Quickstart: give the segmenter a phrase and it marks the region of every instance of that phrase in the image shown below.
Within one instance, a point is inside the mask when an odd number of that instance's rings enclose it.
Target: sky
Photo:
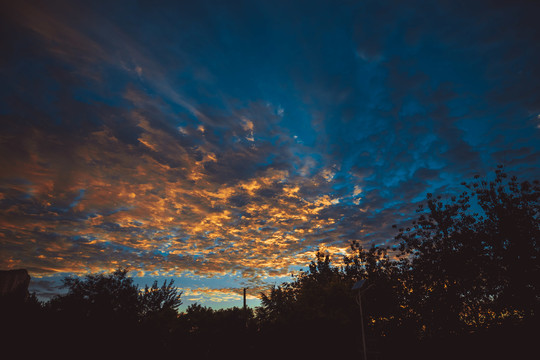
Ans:
[[[248,305],[256,307],[258,294],[268,286],[281,284],[311,261],[319,248],[336,258],[348,253],[351,240],[357,240],[366,247],[392,245],[397,231],[391,225],[409,224],[427,193],[447,195],[464,190],[459,184],[477,174],[489,177],[499,163],[522,180],[540,178],[540,3],[536,1],[309,1],[261,0],[239,1],[17,1],[0,1],[0,269],[27,268],[32,278],[30,289],[44,300],[58,293],[62,278],[126,267],[140,286],[172,279],[182,292],[183,308],[195,302],[212,308],[242,306],[242,288],[248,287]]]

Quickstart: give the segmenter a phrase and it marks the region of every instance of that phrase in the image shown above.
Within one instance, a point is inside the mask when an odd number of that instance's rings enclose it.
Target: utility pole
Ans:
[[[364,321],[363,316],[363,312],[361,299],[362,295],[374,284],[372,284],[366,287],[368,288],[363,288],[363,284],[364,285],[366,281],[365,279],[361,279],[355,283],[352,289],[353,291],[357,292],[356,300],[359,306],[360,310],[360,317],[362,336],[363,350],[364,360],[367,360],[367,353],[365,335]]]
[[[243,307],[245,313],[247,309],[246,296],[246,288],[244,288],[243,291]]]
[[[360,312],[361,326],[362,336],[363,346],[364,360],[367,360],[367,350],[366,346],[365,333],[364,324],[362,307],[361,298],[362,295],[359,291],[357,299],[357,303],[359,304]]]
[[[246,292],[247,288],[244,288],[243,291],[243,312],[245,320],[245,326],[247,329],[248,325],[248,316],[247,307],[246,296]]]

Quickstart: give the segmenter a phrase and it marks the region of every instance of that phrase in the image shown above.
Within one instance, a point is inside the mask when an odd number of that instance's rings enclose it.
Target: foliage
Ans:
[[[246,351],[250,349],[254,349],[256,329],[252,310],[248,308],[245,309],[236,307],[216,310],[196,303],[190,305],[184,313],[180,314],[179,321],[180,332],[184,335],[183,342],[183,354],[197,358],[233,357],[237,358],[242,355],[242,351]]]
[[[341,308],[350,298],[350,282],[345,279],[340,269],[332,266],[329,256],[319,251],[316,255],[316,260],[311,262],[307,271],[301,271],[296,277],[294,282],[271,288],[269,294],[261,293],[261,300],[262,307],[258,309],[258,318],[269,323],[281,326],[285,322],[289,323],[298,322],[313,322],[327,320],[343,320]]]
[[[67,277],[63,279],[63,286],[69,289],[67,294],[58,296],[50,301],[49,305],[53,310],[81,318],[105,320],[109,321],[113,319],[132,320],[136,320],[139,310],[139,291],[132,278],[127,276],[127,270],[123,269],[119,269],[110,274],[89,274],[82,278],[74,277]]]
[[[540,232],[539,211],[540,187],[537,182],[518,182],[516,176],[509,179],[500,166],[493,181],[479,180],[479,176],[469,183],[462,183],[468,190],[449,200],[427,194],[427,209],[419,208],[421,215],[411,228],[400,229],[396,239],[400,240],[402,253],[410,256],[405,263],[407,276],[404,285],[410,294],[405,298],[407,307],[422,320],[421,328],[430,336],[442,333],[455,333],[488,327],[506,320],[516,320],[537,315],[540,298],[539,270]]]
[[[160,288],[156,280],[150,288],[147,284],[143,291],[139,291],[132,278],[127,276],[127,269],[118,269],[110,274],[99,273],[86,275],[82,278],[74,277],[67,277],[63,279],[63,286],[69,289],[67,294],[58,296],[50,301],[49,306],[56,311],[63,312],[68,312],[72,315],[77,315],[88,318],[119,318],[139,320],[165,313],[175,313],[181,304],[181,293],[173,286],[174,280],[165,281]]]
[[[155,316],[159,314],[176,312],[182,303],[181,298],[182,292],[179,292],[173,285],[175,281],[171,279],[168,284],[165,280],[161,287],[158,287],[158,282],[154,281],[152,287],[145,286],[144,291],[139,295],[141,317],[151,316]]]
[[[253,311],[250,309],[243,309],[236,307],[215,310],[196,303],[190,305],[187,309],[185,313],[181,315],[181,318],[188,327],[190,333],[195,334],[204,334],[228,331],[234,333],[242,330],[247,327],[250,322],[253,318]]]
[[[492,291],[496,297],[497,311],[515,311],[522,312],[527,316],[538,314],[540,298],[540,185],[538,181],[531,182],[518,182],[515,176],[508,180],[506,175],[500,167],[496,173],[496,179],[488,183],[484,181],[477,181],[467,187],[473,189],[484,212],[485,216],[477,232],[484,234],[483,243],[485,247],[487,257],[491,262],[489,270],[495,281]]]

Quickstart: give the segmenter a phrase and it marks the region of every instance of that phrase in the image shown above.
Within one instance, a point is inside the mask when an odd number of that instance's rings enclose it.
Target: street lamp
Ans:
[[[366,281],[366,279],[361,279],[355,283],[352,288],[352,291],[356,291],[357,293],[356,300],[359,306],[360,310],[361,325],[362,335],[363,346],[364,360],[367,360],[367,352],[366,347],[365,334],[363,316],[362,306],[361,299],[362,295],[373,285],[369,285],[367,288],[363,289],[363,287]]]

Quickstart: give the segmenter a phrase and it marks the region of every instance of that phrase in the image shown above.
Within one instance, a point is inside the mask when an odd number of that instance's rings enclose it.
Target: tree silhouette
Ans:
[[[142,292],[127,274],[128,269],[118,269],[112,273],[89,274],[81,278],[75,277],[67,277],[63,279],[63,284],[68,290],[66,294],[55,297],[46,305],[53,320],[56,329],[52,329],[58,336],[64,338],[66,345],[63,349],[69,352],[81,348],[88,348],[89,352],[114,351],[118,354],[126,357],[128,353],[139,354],[150,349],[153,354],[166,353],[172,343],[169,333],[176,327],[177,309],[181,302],[181,292],[174,288],[172,280],[159,287],[156,280],[151,287],[146,286]],[[143,342],[152,348],[134,349],[131,344]]]
[[[191,305],[187,308],[185,313],[181,314],[179,320],[185,335],[183,349],[183,353],[197,358],[212,359],[218,357],[227,357],[244,358],[248,353],[250,358],[254,355],[248,351],[254,349],[256,343],[254,338],[255,328],[253,321],[253,313],[250,308],[246,310],[236,307],[216,310],[196,303]]]
[[[355,279],[347,275],[341,267],[333,266],[329,255],[318,250],[315,260],[310,263],[307,270],[299,272],[294,278],[293,282],[272,287],[269,292],[261,294],[261,306],[257,310],[257,318],[260,324],[262,333],[270,343],[276,342],[280,344],[280,349],[288,351],[289,356],[312,356],[316,357],[354,354],[356,346],[336,347],[329,344],[345,343],[352,344],[359,340],[357,331],[358,311],[351,289]]]
[[[173,287],[174,281],[171,279],[168,284],[165,280],[161,287],[158,286],[158,282],[154,281],[153,285],[149,288],[146,284],[144,291],[139,295],[140,309],[140,314],[143,318],[165,313],[172,313],[176,314],[178,307],[182,304],[181,297],[182,293]]]
[[[473,190],[485,215],[478,232],[485,234],[484,243],[491,263],[490,272],[495,280],[496,302],[498,311],[512,310],[521,312],[526,316],[538,315],[540,299],[540,184],[537,180],[531,183],[527,181],[519,182],[515,176],[510,179],[500,166],[496,171],[496,177],[494,181],[477,181],[466,186]]]
[[[109,274],[90,274],[81,278],[75,277],[67,277],[63,279],[63,284],[68,290],[66,294],[55,297],[48,304],[51,327],[49,336],[53,336],[63,340],[63,346],[58,349],[65,356],[72,356],[83,349],[84,353],[93,356],[99,356],[106,351],[119,356],[135,350],[130,345],[136,337],[138,328],[139,312],[139,290],[131,278],[127,276],[127,270],[119,269]]]
[[[67,277],[63,279],[63,286],[68,289],[67,294],[58,296],[51,300],[50,306],[56,311],[65,313],[81,319],[91,319],[96,321],[129,320],[136,321],[139,313],[139,291],[132,278],[128,277],[126,269],[119,269],[110,274],[91,274],[87,275],[82,278],[74,277]]]
[[[479,180],[478,175],[473,182],[461,183],[467,189],[458,196],[447,199],[427,194],[427,209],[422,206],[418,209],[421,215],[411,228],[400,229],[396,238],[401,242],[401,249],[404,255],[409,255],[404,264],[407,276],[404,285],[409,291],[406,305],[417,317],[422,319],[421,330],[428,336],[446,333],[461,333],[467,328],[471,330],[488,327],[506,320],[517,320],[537,316],[540,299],[539,272],[540,231],[539,210],[540,188],[537,181],[530,183],[526,181],[519,183],[515,176],[509,181],[503,167],[498,167],[493,181]]]
[[[353,255],[344,257],[345,266],[343,270],[346,278],[355,281],[361,279],[366,280],[364,287],[369,289],[363,300],[368,325],[372,335],[381,338],[396,330],[407,318],[402,305],[405,301],[406,292],[404,288],[404,276],[401,264],[397,259],[391,257],[389,253],[390,247],[372,247],[365,250],[357,241],[353,241],[351,245]]]

